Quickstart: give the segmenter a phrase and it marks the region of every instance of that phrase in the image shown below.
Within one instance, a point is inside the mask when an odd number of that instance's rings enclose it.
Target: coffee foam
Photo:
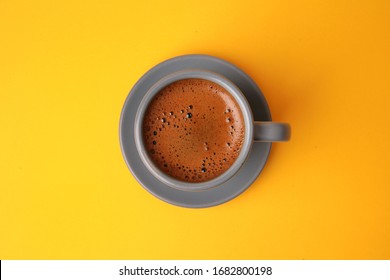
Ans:
[[[201,182],[210,180],[222,174],[232,165],[239,155],[244,140],[245,132],[243,115],[236,100],[222,87],[210,81],[199,79],[185,79],[173,83],[164,88],[156,95],[148,106],[143,122],[143,140],[150,157],[157,167],[168,175],[181,181],[194,182]]]

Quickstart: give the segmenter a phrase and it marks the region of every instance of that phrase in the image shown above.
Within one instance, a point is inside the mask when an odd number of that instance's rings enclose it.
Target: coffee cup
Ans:
[[[203,191],[217,187],[228,181],[240,170],[247,159],[254,142],[277,142],[288,141],[290,137],[290,126],[286,123],[255,121],[250,105],[242,92],[232,81],[218,73],[200,69],[186,69],[171,73],[157,81],[145,94],[140,103],[135,117],[134,128],[134,138],[137,151],[143,163],[151,175],[167,186],[186,192]],[[193,101],[198,106],[193,106]],[[210,144],[208,139],[213,139]]]

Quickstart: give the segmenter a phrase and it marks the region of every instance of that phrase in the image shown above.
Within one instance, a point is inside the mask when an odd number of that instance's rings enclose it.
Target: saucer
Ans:
[[[144,165],[137,151],[134,138],[134,122],[136,113],[139,105],[144,95],[152,85],[165,76],[176,71],[187,69],[199,69],[212,71],[220,74],[229,79],[238,86],[247,99],[251,107],[254,119],[257,121],[271,121],[271,117],[267,102],[261,91],[253,80],[241,70],[232,64],[221,59],[215,57],[204,55],[184,55],[167,60],[155,66],[141,77],[131,90],[124,104],[121,115],[120,124],[120,140],[122,152],[127,165],[139,183],[149,192],[158,198],[171,204],[183,207],[194,208],[199,208],[215,206],[226,202],[236,197],[248,188],[255,180],[259,175],[266,163],[271,147],[271,142],[254,142],[251,150],[246,161],[236,174],[229,180],[217,187],[203,191],[197,192],[191,192],[183,191],[167,186],[155,178]]]

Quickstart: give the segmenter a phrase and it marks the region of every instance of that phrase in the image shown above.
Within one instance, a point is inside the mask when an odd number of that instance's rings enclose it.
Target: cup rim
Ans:
[[[148,170],[160,181],[168,186],[184,191],[201,191],[216,187],[227,181],[237,173],[247,158],[253,143],[253,117],[251,109],[247,100],[242,92],[235,84],[225,77],[217,73],[208,70],[194,69],[186,69],[171,73],[157,81],[145,94],[140,103],[136,113],[134,127],[134,138],[137,150],[142,161]],[[238,103],[244,118],[245,130],[245,135],[241,150],[239,155],[234,162],[224,173],[213,179],[201,182],[187,182],[176,179],[168,175],[158,168],[148,154],[144,144],[142,128],[143,126],[143,118],[150,103],[158,92],[168,85],[180,80],[191,79],[204,79],[215,83],[221,86],[229,92]]]

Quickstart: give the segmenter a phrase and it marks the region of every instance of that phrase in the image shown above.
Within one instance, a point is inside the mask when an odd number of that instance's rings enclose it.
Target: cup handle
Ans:
[[[285,123],[272,122],[262,121],[255,121],[254,124],[254,141],[257,142],[284,142],[289,140],[291,135],[291,129],[289,124]]]

